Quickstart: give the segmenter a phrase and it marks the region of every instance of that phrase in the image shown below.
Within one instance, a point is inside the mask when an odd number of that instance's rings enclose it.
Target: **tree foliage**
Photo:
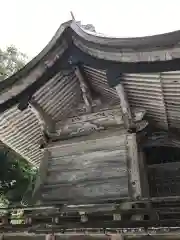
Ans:
[[[35,174],[35,169],[25,160],[0,142],[0,164],[1,162],[0,171],[0,204],[2,203],[7,204],[7,202],[18,202],[22,200],[25,193],[27,193],[28,187],[31,182],[33,182]],[[14,46],[10,46],[4,51],[0,49],[0,81],[5,79],[23,67],[27,61],[27,56],[17,50]]]
[[[8,201],[13,202],[20,202],[23,198],[28,188],[30,183],[34,180],[34,178],[36,171],[28,162],[14,152],[5,146],[3,144],[0,149],[0,159],[1,163],[0,174],[0,192],[1,196],[5,196]]]
[[[27,56],[24,54],[18,51],[16,47],[12,46],[9,46],[4,52],[1,48],[0,51],[0,80],[2,80],[8,77],[19,70],[20,69],[24,66],[27,61]]]

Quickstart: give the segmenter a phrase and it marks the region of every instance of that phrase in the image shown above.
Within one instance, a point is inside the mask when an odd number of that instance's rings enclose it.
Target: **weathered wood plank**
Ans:
[[[67,168],[67,171],[72,163],[75,165],[76,163],[76,166],[74,166],[76,170],[81,169],[85,164],[88,169],[90,160],[89,162],[87,159],[90,159],[91,161],[91,166],[97,166],[103,161],[108,168],[108,162],[111,157],[111,162],[112,166],[117,165],[115,164],[121,165],[121,163],[124,164],[126,164],[126,158],[127,152],[126,154],[126,149],[118,150],[120,149],[114,150],[116,149],[113,150],[101,151],[96,151],[95,154],[88,153],[73,155],[69,155],[62,157],[62,156],[54,158],[51,158],[51,162],[49,164],[49,171],[58,171],[56,170],[62,167],[66,170]],[[121,162],[119,162],[119,159],[121,159]]]
[[[121,110],[120,106],[118,105],[119,106],[114,106],[110,108],[106,108],[100,109],[96,112],[90,113],[85,113],[82,115],[67,118],[65,122],[64,121],[60,121],[56,123],[56,133],[57,131],[56,138],[57,138],[59,133],[59,138],[62,139],[65,137],[68,138],[76,136],[87,135],[93,132],[98,131],[96,132],[101,131],[109,128],[114,126],[119,127],[119,126],[124,127],[124,117]],[[132,118],[134,122],[141,122],[145,113],[145,110],[137,108],[134,108],[132,112]],[[54,137],[52,134],[51,138],[53,139]]]
[[[88,203],[88,201],[92,200],[111,199],[115,198],[114,199],[126,197],[128,196],[128,184],[127,177],[124,177],[120,178],[116,179],[106,179],[106,181],[97,181],[91,182],[79,183],[73,186],[72,184],[70,185],[58,185],[55,189],[49,185],[49,188],[46,192],[45,188],[43,191],[42,198],[50,201],[55,200],[64,200],[76,202],[84,202]]]
[[[64,182],[68,182],[85,181],[85,180],[89,181],[95,179],[110,178],[112,177],[125,176],[127,175],[127,171],[126,164],[124,161],[120,161],[115,163],[110,163],[109,165],[109,161],[106,162],[96,163],[96,165],[90,162],[89,163],[87,167],[86,164],[81,164],[82,168],[77,169],[76,165],[72,163],[71,168],[69,163],[69,168],[65,168],[61,166],[61,168],[57,168],[57,171],[52,173],[49,170],[49,175],[46,180],[49,183]]]
[[[93,199],[96,200],[121,198],[128,197],[129,191],[128,181],[127,158],[127,138],[126,134],[119,134],[119,131],[109,136],[102,134],[101,137],[98,133],[99,138],[91,140],[87,137],[85,141],[68,141],[67,144],[59,144],[55,146],[51,145],[48,149],[51,154],[51,159],[49,160],[48,173],[44,187],[42,190],[42,198],[46,201],[62,200],[73,202],[87,202]]]
[[[126,136],[126,131],[124,130],[119,130],[118,128],[107,131],[99,132],[100,133],[95,133],[89,136],[81,137],[63,141],[59,141],[54,143],[48,144],[47,149],[51,150],[53,148],[52,157],[60,156],[64,156],[72,154],[73,155],[78,153],[76,152],[86,152],[98,149],[105,150],[112,149],[112,147],[116,149],[123,149],[125,148]]]
[[[127,160],[129,176],[129,180],[131,191],[130,189],[131,196],[132,198],[137,199],[141,197],[142,195],[141,183],[140,174],[139,162],[138,155],[138,148],[136,138],[136,134],[132,133],[134,134],[131,134],[127,135]]]
[[[123,84],[118,84],[115,88],[117,92],[120,99],[120,104],[123,115],[124,123],[126,128],[129,129],[132,125],[133,122],[131,110],[129,105],[127,96],[124,89]]]
[[[110,127],[116,126],[123,125],[122,112],[121,114],[120,108],[114,108],[112,109],[108,109],[99,111],[94,113],[86,114],[80,116],[72,117],[68,118],[65,123],[63,122],[58,122],[56,125],[56,132],[59,133],[59,137],[61,138],[66,137],[66,138],[70,138],[75,136],[88,135],[94,132],[98,132],[106,129]]]
[[[34,189],[32,198],[35,203],[38,200],[40,200],[39,197],[41,198],[40,195],[41,195],[41,191],[43,186],[44,185],[48,170],[48,162],[50,158],[50,154],[48,150],[45,150],[44,153],[44,155],[42,159],[41,160],[37,176],[36,178],[35,187]]]

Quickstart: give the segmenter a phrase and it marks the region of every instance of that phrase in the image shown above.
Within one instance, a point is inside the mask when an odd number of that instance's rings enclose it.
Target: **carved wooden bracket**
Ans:
[[[67,118],[65,122],[57,122],[56,127],[56,135],[49,135],[52,139],[56,138],[57,139],[68,139],[68,138],[81,136],[88,135],[94,132],[105,130],[109,128],[114,127],[123,128],[124,120],[119,105],[117,105],[110,108],[108,108],[102,109],[97,112],[89,113],[84,113],[83,115],[72,117]],[[132,111],[132,115],[136,132],[142,131],[142,129],[146,127],[148,123],[146,121],[142,120],[145,113],[146,112],[142,109],[137,108]]]
[[[86,108],[86,112],[88,112],[88,113],[92,111],[92,99],[90,91],[79,69],[80,68],[76,66],[75,69],[75,74],[77,77],[79,81],[81,90],[82,92],[83,99],[85,103]]]
[[[104,130],[109,127],[114,126],[121,124],[122,126],[123,122],[122,115],[120,109],[116,105],[116,108],[110,109],[101,110],[101,111],[93,113],[85,113],[84,115],[73,117],[69,117],[64,124],[64,122],[58,122],[56,125],[56,132],[59,133],[59,137],[64,138],[71,138],[71,137],[88,135],[94,132]],[[56,134],[56,136],[51,134],[51,138],[58,137]]]

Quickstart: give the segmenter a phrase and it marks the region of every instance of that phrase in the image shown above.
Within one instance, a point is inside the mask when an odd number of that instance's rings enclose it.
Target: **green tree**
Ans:
[[[29,184],[33,183],[36,172],[36,169],[32,166],[25,160],[7,147],[3,145],[2,145],[0,149],[0,159],[1,163],[0,174],[0,194],[1,196],[5,196],[8,201],[11,202],[19,202],[23,199],[24,195],[27,191]]]
[[[0,171],[0,204],[2,203],[7,204],[7,202],[20,202],[23,198],[24,195],[27,195],[27,189],[29,190],[28,186],[34,181],[34,177],[36,172],[34,168],[25,160],[7,147],[4,144],[0,143],[0,160],[1,164]],[[14,46],[10,46],[4,51],[0,49],[0,80],[3,80],[10,76],[17,71],[23,67],[27,61],[27,56],[17,50]]]
[[[6,78],[10,76],[14,73],[16,72],[24,66],[28,59],[26,55],[18,51],[16,47],[12,46],[8,46],[6,50],[2,51],[4,50],[0,49],[0,80],[4,80]]]

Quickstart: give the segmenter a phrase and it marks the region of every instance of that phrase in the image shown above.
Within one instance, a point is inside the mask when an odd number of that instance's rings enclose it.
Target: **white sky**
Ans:
[[[71,19],[70,10],[74,13],[76,20],[80,20],[83,24],[92,23],[95,27],[97,32],[103,33],[113,36],[125,37],[151,35],[180,29],[180,0],[108,0],[92,0],[88,1],[82,0],[0,0],[0,48],[3,48],[11,44],[15,45],[19,50],[27,54],[30,58],[33,57],[41,51],[53,36],[61,23]]]

